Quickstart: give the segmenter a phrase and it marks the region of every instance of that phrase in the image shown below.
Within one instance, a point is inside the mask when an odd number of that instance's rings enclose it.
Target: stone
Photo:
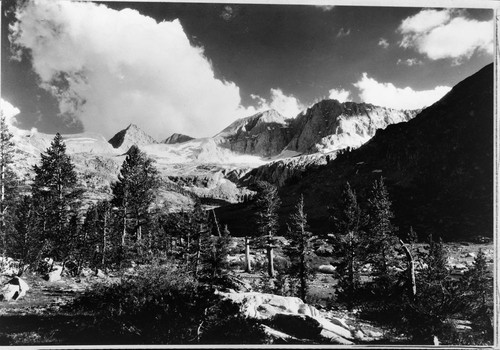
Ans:
[[[273,316],[277,313],[288,313],[306,315],[314,317],[320,316],[320,312],[315,307],[305,304],[300,298],[294,297],[287,297],[264,293],[253,292],[237,293],[228,293],[218,292],[223,298],[228,299],[239,305],[242,313],[244,316],[257,319],[267,319]]]
[[[2,300],[7,301],[13,301],[18,300],[24,297],[26,293],[29,289],[29,287],[25,281],[19,277],[15,276],[10,280],[7,283],[2,289],[2,293],[1,294]]]
[[[44,279],[49,282],[56,282],[60,280],[61,280],[62,266],[54,265],[52,268],[52,269],[48,274],[44,276]]]
[[[337,324],[334,324],[330,321],[322,317],[316,317],[315,319],[318,321],[323,329],[347,339],[353,339],[352,333],[351,332],[348,328],[344,328],[344,327]]]
[[[268,335],[271,339],[271,343],[275,341],[272,340],[279,340],[287,342],[291,340],[298,340],[298,339],[290,335],[280,331],[274,329],[266,325],[261,325],[261,327],[266,335]]]
[[[327,274],[331,274],[335,273],[336,269],[336,267],[331,265],[320,265],[318,268],[318,272]]]
[[[325,329],[324,329],[320,332],[320,336],[327,339],[331,342],[336,344],[345,345],[351,345],[355,344],[353,342],[346,339],[337,334],[332,332]]]

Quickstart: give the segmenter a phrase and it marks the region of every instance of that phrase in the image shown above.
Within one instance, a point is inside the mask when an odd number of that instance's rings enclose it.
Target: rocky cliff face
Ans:
[[[375,106],[370,104],[349,102],[340,103],[336,100],[323,100],[310,108],[293,121],[294,136],[284,149],[304,153],[312,153],[319,152],[326,153],[347,148],[357,148],[374,136],[377,129],[383,129],[392,124],[408,121],[414,117],[418,111],[398,110]]]
[[[182,134],[174,133],[163,141],[162,143],[168,144],[172,144],[183,143],[194,139],[195,138]]]
[[[221,146],[235,152],[247,154],[258,155],[265,157],[271,157],[279,154],[287,144],[291,138],[291,130],[286,119],[276,111],[272,110],[268,110],[249,117],[237,120],[214,137]]]
[[[115,148],[120,148],[125,151],[129,149],[133,145],[142,146],[142,145],[158,143],[154,138],[147,134],[134,124],[130,124],[128,127],[122,130],[113,136],[108,142]]]

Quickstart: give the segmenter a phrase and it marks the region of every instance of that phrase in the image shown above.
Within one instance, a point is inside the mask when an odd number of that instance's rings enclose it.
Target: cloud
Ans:
[[[383,47],[385,49],[389,47],[389,42],[384,38],[380,38],[379,43],[378,41],[378,45]]]
[[[234,8],[228,5],[226,6],[224,6],[224,8],[220,16],[226,21],[230,21],[231,20],[236,16],[236,12]]]
[[[61,116],[65,117],[72,116],[81,120],[86,130],[100,132],[109,137],[130,123],[135,123],[156,138],[162,138],[174,132],[183,133],[197,137],[215,134],[237,118],[249,116],[255,110],[242,108],[239,89],[234,83],[215,79],[211,62],[205,57],[202,47],[192,47],[179,20],[158,22],[131,9],[117,11],[95,3],[46,0],[29,1],[16,12],[17,21],[11,28],[11,40],[21,50],[30,50],[33,68],[40,78],[41,86],[49,91],[58,99]]]
[[[493,54],[493,25],[492,21],[479,21],[465,17],[465,11],[443,10],[428,10],[421,11],[415,15],[404,19],[399,26],[398,31],[403,36],[400,42],[400,46],[404,48],[413,48],[418,52],[425,55],[432,60],[444,59],[448,58],[453,60],[457,64],[464,60],[469,58],[476,52],[484,52],[489,54]]]
[[[330,90],[329,91],[329,99],[335,99],[342,103],[347,101],[352,100],[351,95],[352,94],[348,91],[343,89],[332,89]]]
[[[313,5],[318,8],[319,8],[323,11],[325,12],[333,10],[336,7],[333,5]]]
[[[424,63],[416,58],[409,58],[407,59],[398,59],[397,61],[397,65],[405,65],[409,66],[420,65]]]
[[[344,37],[350,35],[351,31],[351,29],[349,28],[347,28],[341,27],[336,36],[338,38]]]
[[[273,109],[277,111],[284,116],[288,118],[292,118],[296,116],[305,109],[305,106],[297,99],[292,95],[285,95],[281,89],[277,88],[272,88],[270,91],[270,98],[271,99],[267,100],[257,95],[250,95],[257,102],[259,111]]]
[[[363,73],[362,78],[353,85],[360,90],[359,97],[364,102],[380,106],[397,109],[418,109],[429,106],[444,96],[451,88],[447,86],[438,86],[431,90],[416,91],[409,87],[399,88],[390,83],[381,83],[372,78],[368,77],[367,73]]]
[[[0,111],[2,116],[5,117],[6,123],[9,125],[14,125],[18,122],[15,118],[15,116],[19,114],[20,110],[9,102],[5,100],[2,98],[0,98]]]

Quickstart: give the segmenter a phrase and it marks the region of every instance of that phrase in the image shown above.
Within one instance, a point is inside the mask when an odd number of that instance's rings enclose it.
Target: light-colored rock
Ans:
[[[16,276],[9,280],[6,285],[2,288],[1,293],[3,301],[11,301],[18,300],[24,297],[29,288],[28,284],[21,278]]]
[[[52,269],[45,277],[43,278],[49,282],[56,282],[60,280],[61,280],[62,266],[54,265]]]
[[[320,324],[323,329],[336,334],[344,338],[349,339],[353,339],[352,333],[351,332],[348,328],[344,328],[344,327],[337,324],[334,324],[330,321],[322,317],[315,317],[315,318]]]
[[[240,305],[242,314],[248,317],[258,319],[267,319],[273,316],[277,313],[288,313],[306,315],[315,317],[321,315],[319,311],[314,307],[306,304],[299,298],[295,297],[287,297],[264,293],[253,292],[239,293],[225,293],[219,292],[218,294]]]
[[[298,340],[298,338],[296,338],[290,335],[280,331],[274,329],[266,325],[261,325],[261,327],[266,335],[270,336],[273,339],[278,339],[286,341],[294,340]]]
[[[331,274],[335,273],[336,269],[336,267],[331,265],[320,265],[318,268],[318,272],[322,273]]]
[[[355,344],[351,341],[350,341],[335,333],[325,329],[323,329],[320,334],[320,336],[327,339],[331,342],[336,344],[345,345],[351,345]]]

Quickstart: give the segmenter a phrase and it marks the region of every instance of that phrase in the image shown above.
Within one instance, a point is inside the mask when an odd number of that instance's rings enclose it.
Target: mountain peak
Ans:
[[[108,142],[115,148],[121,148],[129,149],[133,145],[141,146],[142,145],[157,143],[155,139],[146,133],[135,124],[131,123],[124,129],[120,131],[111,138]]]

